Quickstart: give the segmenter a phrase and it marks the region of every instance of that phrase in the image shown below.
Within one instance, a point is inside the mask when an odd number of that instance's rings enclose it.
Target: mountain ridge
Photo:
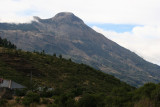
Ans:
[[[140,86],[147,82],[156,82],[154,83],[160,82],[160,74],[157,72],[160,71],[160,66],[147,62],[134,53],[122,47],[116,43],[108,39],[103,35],[95,31],[88,26],[79,18],[72,13],[67,13],[63,12],[59,13],[54,17],[47,19],[42,19],[37,17],[38,21],[34,21],[29,24],[21,24],[17,25],[13,24],[0,23],[0,36],[7,39],[16,44],[18,48],[23,49],[29,51],[35,51],[33,50],[40,51],[45,50],[46,53],[51,54],[55,53],[60,54],[67,58],[71,58],[75,61],[80,63],[84,63],[93,66],[94,68],[102,70],[103,72],[111,74],[128,83],[135,86]]]

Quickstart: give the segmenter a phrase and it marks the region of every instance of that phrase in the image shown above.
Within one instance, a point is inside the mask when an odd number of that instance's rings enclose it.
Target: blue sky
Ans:
[[[132,31],[134,27],[138,26],[142,26],[143,25],[139,25],[125,24],[118,24],[104,23],[105,24],[97,23],[87,23],[87,25],[91,27],[95,26],[105,30],[112,31],[114,31],[118,33],[129,32],[131,32]]]

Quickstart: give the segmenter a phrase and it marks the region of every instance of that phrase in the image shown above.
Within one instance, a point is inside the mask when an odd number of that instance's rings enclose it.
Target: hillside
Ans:
[[[157,65],[148,62],[143,59],[134,53],[120,46],[114,42],[106,38],[101,34],[96,32],[85,24],[80,18],[71,13],[65,13],[63,12],[58,14],[52,18],[46,19],[42,19],[38,17],[34,17],[36,21],[26,24],[16,24],[0,23],[0,37],[5,38],[9,40],[17,46],[17,48],[22,49],[28,51],[33,51],[35,50],[40,52],[44,49],[47,54],[55,54],[53,53],[62,54],[66,58],[70,58],[74,61],[80,63],[84,63],[102,71],[109,74],[113,75],[121,80],[126,82],[134,86],[140,86],[148,82],[152,82],[156,83],[160,82],[160,67]]]
[[[124,83],[110,75],[104,73],[100,71],[94,69],[84,64],[79,64],[75,63],[70,59],[64,59],[61,54],[57,57],[55,53],[53,56],[45,54],[45,51],[39,52],[27,52],[20,50],[16,50],[16,46],[11,43],[5,39],[0,39],[0,78],[2,77],[5,79],[10,79],[15,81],[28,87],[24,90],[15,91],[14,98],[9,99],[5,98],[0,98],[0,106],[11,107],[18,107],[16,106],[24,107],[28,106],[33,107],[31,106],[38,107],[72,107],[143,107],[141,106],[150,107],[160,107],[160,84],[148,83],[141,87],[137,89]],[[40,86],[43,87],[51,87],[55,90],[49,91],[43,90],[42,92],[34,90]],[[32,73],[32,81],[30,79]]]
[[[63,58],[59,58],[55,56],[46,55],[43,53],[38,53],[24,52],[20,50],[18,51],[4,48],[0,48],[0,77],[11,79],[28,87],[30,87],[30,76],[32,71],[32,77],[33,83],[35,83],[39,85],[39,86],[43,86],[52,87],[64,93],[78,90],[81,91],[77,94],[89,93],[87,92],[92,93],[103,92],[108,93],[115,87],[126,87],[130,88],[132,87],[126,84],[127,83],[122,82],[119,80],[110,75],[102,73],[103,72],[94,69],[88,66],[83,64],[79,64],[75,63],[70,60],[67,60]]]
[[[98,100],[101,100],[100,96],[104,95],[108,95],[113,92],[112,91],[112,90],[120,88],[124,89],[127,93],[130,91],[135,89],[134,87],[130,86],[116,78],[110,75],[104,73],[84,64],[79,64],[75,63],[70,59],[65,59],[60,55],[58,56],[57,57],[55,53],[53,56],[45,54],[45,52],[44,51],[40,52],[25,52],[21,50],[16,50],[13,48],[7,45],[5,46],[8,48],[0,47],[0,78],[9,79],[10,79],[20,84],[22,84],[27,87],[27,90],[34,90],[38,88],[36,87],[51,87],[55,90],[51,93],[42,95],[44,92],[43,91],[40,95],[43,99],[47,96],[49,95],[50,96],[45,99],[51,99],[51,97],[55,100],[55,99],[59,102],[52,102],[53,104],[57,104],[58,107],[62,107],[62,103],[64,107],[68,107],[64,104],[69,104],[75,102],[74,98],[79,98],[92,95],[97,96]],[[13,107],[24,104],[24,105],[28,105],[28,103],[23,100],[28,94],[24,94],[25,96],[24,98],[18,97],[23,102],[19,103],[9,104],[5,106],[9,106]],[[0,98],[0,106],[2,106],[6,100]],[[38,94],[34,91],[33,95],[37,95]],[[67,101],[66,103],[63,103],[64,100]],[[31,73],[32,75],[32,83],[31,80]],[[43,105],[40,103],[37,106]],[[8,99],[7,102],[11,102]],[[7,44],[11,42],[6,42]],[[77,107],[75,106],[71,105],[73,106],[71,107]],[[66,99],[61,99],[61,98],[65,98]],[[70,101],[71,100],[72,102],[67,102]],[[51,107],[53,106],[55,105],[51,105]],[[31,100],[26,99],[29,101]],[[0,43],[1,45],[1,40]]]

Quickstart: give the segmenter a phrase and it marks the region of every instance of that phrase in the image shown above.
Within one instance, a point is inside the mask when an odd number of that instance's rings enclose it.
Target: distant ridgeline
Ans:
[[[2,39],[0,36],[0,47],[3,47],[12,49],[16,49],[16,46],[6,39]]]

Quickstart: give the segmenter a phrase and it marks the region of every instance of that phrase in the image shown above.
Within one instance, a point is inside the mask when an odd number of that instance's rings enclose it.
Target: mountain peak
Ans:
[[[57,14],[51,19],[57,22],[61,21],[62,22],[78,22],[83,23],[83,21],[72,13],[70,12],[61,12]]]
[[[39,21],[41,18],[37,16],[33,16],[33,19],[37,21]]]
[[[56,13],[55,17],[65,17],[70,16],[74,16],[74,14],[70,12],[61,12],[57,14]]]

